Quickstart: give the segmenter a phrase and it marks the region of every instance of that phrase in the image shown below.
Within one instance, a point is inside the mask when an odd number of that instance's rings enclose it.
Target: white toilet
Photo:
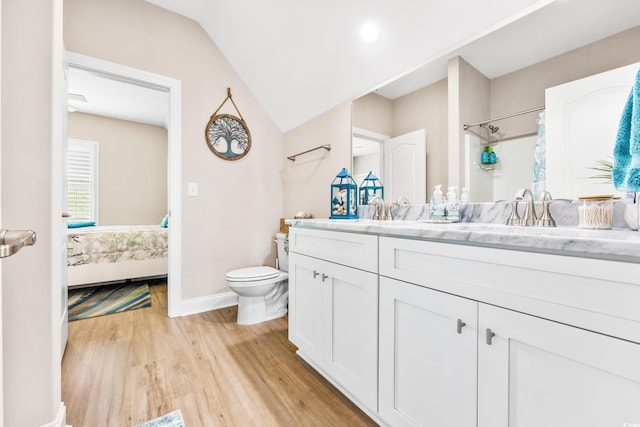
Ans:
[[[288,235],[284,233],[276,233],[276,240],[279,270],[268,266],[249,267],[228,272],[225,277],[229,287],[239,296],[237,324],[246,325],[255,324],[282,317],[287,313],[288,297]]]

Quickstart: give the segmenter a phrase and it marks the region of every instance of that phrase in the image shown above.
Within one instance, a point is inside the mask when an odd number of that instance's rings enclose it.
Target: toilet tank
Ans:
[[[276,236],[277,256],[278,260],[279,270],[284,271],[288,271],[288,250],[289,252],[288,243],[288,234],[284,233],[277,233]]]

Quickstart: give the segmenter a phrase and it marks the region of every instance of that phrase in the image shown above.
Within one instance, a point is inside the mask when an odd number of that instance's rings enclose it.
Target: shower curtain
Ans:
[[[534,158],[534,164],[532,184],[532,192],[535,200],[540,200],[540,195],[546,188],[546,176],[545,131],[545,113],[544,111],[539,114],[537,121],[538,127]]]

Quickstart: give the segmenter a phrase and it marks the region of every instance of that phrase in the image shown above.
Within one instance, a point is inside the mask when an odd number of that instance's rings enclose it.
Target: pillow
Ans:
[[[168,228],[169,216],[169,214],[167,214],[162,220],[160,226],[160,227],[164,228]]]
[[[68,223],[68,228],[77,228],[94,226],[97,224],[96,223],[92,221],[93,222],[80,222]]]

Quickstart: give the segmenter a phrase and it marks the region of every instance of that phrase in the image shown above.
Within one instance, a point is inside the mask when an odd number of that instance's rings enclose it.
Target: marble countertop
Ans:
[[[350,220],[308,219],[289,219],[285,221],[291,226],[340,231],[365,233],[383,236],[404,237],[448,243],[471,245],[504,249],[603,259],[626,262],[640,263],[640,232],[625,228],[606,230],[581,229],[575,226],[539,227],[510,226],[492,223],[465,222],[446,224],[430,223],[423,220],[404,220],[382,221],[368,219]]]

